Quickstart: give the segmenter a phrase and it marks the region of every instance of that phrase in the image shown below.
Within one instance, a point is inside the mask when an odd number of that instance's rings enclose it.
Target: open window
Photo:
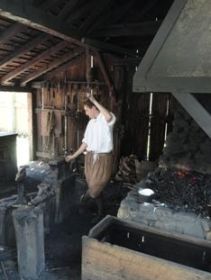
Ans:
[[[0,92],[0,132],[10,132],[17,133],[17,148],[16,146],[17,154],[17,164],[18,166],[26,164],[32,159],[32,100],[31,93],[21,92]]]

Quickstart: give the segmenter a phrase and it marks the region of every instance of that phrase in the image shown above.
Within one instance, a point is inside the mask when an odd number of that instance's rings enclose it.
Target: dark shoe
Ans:
[[[86,193],[85,193],[81,195],[80,200],[81,205],[84,201],[84,198]]]
[[[92,198],[90,196],[87,190],[83,195],[82,193],[82,196],[80,198],[80,203],[83,204],[87,203],[89,200],[90,199]]]
[[[101,216],[102,217],[104,213],[104,207],[103,198],[101,194],[100,196],[99,196],[96,198],[95,199],[96,204],[97,208],[97,212],[98,216]]]
[[[78,210],[78,214],[81,215],[85,215],[87,213],[87,209],[85,207],[79,206]]]

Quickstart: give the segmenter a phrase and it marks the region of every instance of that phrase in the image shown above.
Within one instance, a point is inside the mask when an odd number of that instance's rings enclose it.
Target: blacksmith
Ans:
[[[85,158],[85,175],[88,187],[87,191],[82,197],[81,201],[84,202],[91,198],[95,200],[98,210],[98,217],[100,218],[103,214],[103,210],[102,191],[103,189],[109,181],[112,173],[112,161],[113,139],[113,129],[116,119],[115,115],[104,107],[90,94],[87,94],[88,98],[84,105],[85,113],[90,119],[87,125],[82,143],[78,150],[73,154],[66,156],[65,160],[68,162],[74,159],[84,152],[86,151]]]

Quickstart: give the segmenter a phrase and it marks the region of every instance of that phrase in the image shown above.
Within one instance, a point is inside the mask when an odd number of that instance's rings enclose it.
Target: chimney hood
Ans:
[[[134,76],[133,83],[133,92],[168,92],[173,94],[174,96],[198,124],[211,139],[211,115],[199,102],[193,94],[196,93],[211,94],[211,4],[211,0],[175,0],[172,5],[167,15],[152,42],[141,62]]]

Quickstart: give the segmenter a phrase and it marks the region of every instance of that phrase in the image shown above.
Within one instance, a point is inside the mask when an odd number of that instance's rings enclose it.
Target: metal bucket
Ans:
[[[138,191],[138,199],[140,203],[149,202],[151,202],[155,195],[155,193],[152,189],[146,188],[140,188]]]

